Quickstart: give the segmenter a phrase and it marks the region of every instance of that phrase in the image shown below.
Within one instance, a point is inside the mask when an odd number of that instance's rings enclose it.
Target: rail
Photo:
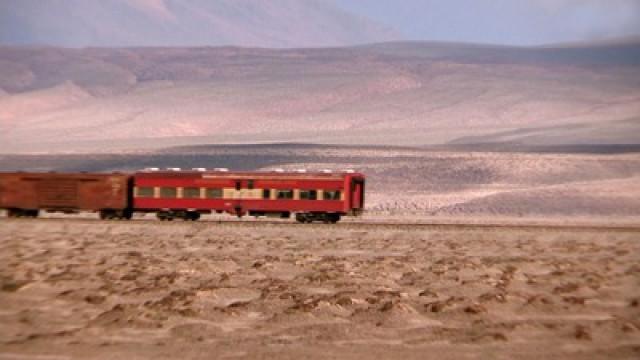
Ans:
[[[640,232],[640,225],[611,225],[569,224],[554,224],[544,223],[536,224],[510,223],[461,223],[439,222],[407,222],[385,221],[348,221],[335,224],[324,224],[320,223],[308,224],[302,224],[288,220],[255,220],[251,219],[243,220],[228,219],[224,220],[212,219],[206,219],[195,222],[176,221],[172,222],[162,222],[155,219],[136,219],[129,221],[112,221],[89,218],[55,217],[57,218],[42,218],[32,219],[22,218],[18,219],[0,218],[0,227],[3,222],[17,222],[60,221],[74,223],[94,223],[99,222],[116,225],[153,224],[159,226],[180,226],[204,227],[217,225],[232,226],[260,226],[283,227],[317,228],[364,229],[378,228],[383,229],[412,230],[515,230],[581,232]]]

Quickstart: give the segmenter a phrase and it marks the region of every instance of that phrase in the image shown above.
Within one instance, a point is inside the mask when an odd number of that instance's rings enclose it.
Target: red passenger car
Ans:
[[[343,215],[360,215],[364,207],[364,195],[365,179],[362,174],[346,172],[342,173],[312,173],[199,171],[145,171],[134,174],[133,209],[137,212],[155,212],[161,220],[170,220],[176,218],[195,220],[203,213],[227,213],[239,216],[263,216],[290,217],[293,212],[299,222],[321,221],[326,222],[338,222]]]

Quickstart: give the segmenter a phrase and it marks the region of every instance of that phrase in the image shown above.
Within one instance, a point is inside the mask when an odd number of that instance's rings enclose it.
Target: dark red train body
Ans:
[[[130,174],[0,173],[0,208],[8,210],[9,216],[37,216],[39,210],[64,212],[99,211],[102,218],[120,218],[129,219],[134,212],[156,213],[162,221],[177,218],[196,220],[203,214],[214,212],[232,214],[238,216],[260,216],[289,217],[294,213],[298,222],[310,222],[314,221],[337,222],[344,215],[358,216],[364,209],[365,178],[362,174],[349,172],[338,173],[274,172],[181,171],[158,171],[151,170]]]

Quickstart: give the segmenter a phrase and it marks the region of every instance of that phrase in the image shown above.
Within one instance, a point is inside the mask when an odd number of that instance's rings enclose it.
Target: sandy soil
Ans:
[[[238,224],[198,223],[165,223],[142,221],[112,223],[84,220],[0,220],[0,359],[145,358],[364,358],[445,359],[476,358],[532,359],[547,358],[574,359],[596,358],[637,359],[640,355],[640,233],[629,232],[496,229],[409,229],[354,226]]]

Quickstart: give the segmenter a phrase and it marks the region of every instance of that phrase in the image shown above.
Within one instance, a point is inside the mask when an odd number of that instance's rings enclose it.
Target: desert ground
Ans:
[[[196,223],[161,223],[156,221],[110,222],[74,219],[11,220],[0,220],[0,359],[229,358],[319,358],[488,359],[637,359],[640,355],[640,229],[597,230],[587,229],[377,226],[352,224],[326,225],[298,225],[286,222]]]

